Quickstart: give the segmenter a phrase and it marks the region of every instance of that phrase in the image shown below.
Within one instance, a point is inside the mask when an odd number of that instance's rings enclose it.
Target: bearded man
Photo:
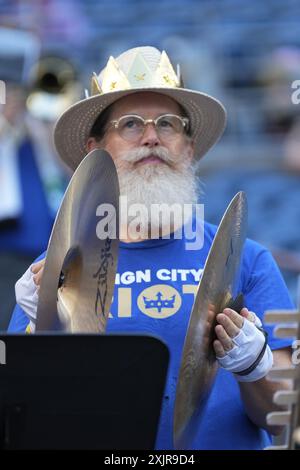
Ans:
[[[152,47],[140,47],[125,52],[116,59],[110,58],[101,75],[93,77],[93,95],[76,104],[63,114],[56,125],[55,138],[56,147],[63,160],[74,170],[87,153],[99,147],[109,152],[117,168],[121,195],[127,197],[128,205],[143,204],[149,211],[153,204],[197,204],[199,183],[196,176],[196,163],[219,139],[225,127],[225,111],[221,103],[208,95],[183,88],[166,54]],[[191,449],[260,449],[270,443],[270,433],[276,434],[282,429],[266,424],[266,414],[275,408],[272,399],[275,390],[284,388],[286,384],[269,382],[265,377],[273,365],[282,366],[290,365],[289,341],[275,339],[269,327],[269,344],[262,354],[265,337],[257,326],[265,310],[293,308],[288,293],[278,269],[269,252],[255,242],[247,240],[243,251],[238,290],[243,293],[246,307],[239,314],[231,308],[217,314],[216,338],[214,348],[220,367],[203,414]],[[180,225],[174,217],[172,227],[162,221],[145,219],[140,221],[140,236],[133,239],[126,230],[122,235],[113,304],[107,326],[109,332],[115,331],[147,333],[160,337],[170,349],[170,365],[164,397],[156,445],[157,449],[172,449],[172,424],[176,386],[183,344],[197,286],[217,228],[205,222],[202,247],[191,250],[187,249],[185,235],[181,238],[174,236]],[[43,259],[30,268],[16,285],[17,305],[8,331],[25,331],[30,319],[29,329],[34,332],[39,285],[43,271]],[[145,298],[155,300],[159,297],[173,300],[167,308],[146,309]],[[151,230],[155,224],[160,236],[151,238]],[[238,371],[241,367],[250,372],[241,376]]]

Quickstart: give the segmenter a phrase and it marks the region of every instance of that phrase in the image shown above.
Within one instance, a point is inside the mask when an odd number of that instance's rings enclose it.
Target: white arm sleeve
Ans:
[[[30,321],[30,330],[32,333],[35,329],[35,326],[37,314],[38,294],[38,287],[35,283],[33,279],[34,275],[31,270],[31,265],[21,278],[16,282],[15,287],[16,302],[24,311],[28,317]]]

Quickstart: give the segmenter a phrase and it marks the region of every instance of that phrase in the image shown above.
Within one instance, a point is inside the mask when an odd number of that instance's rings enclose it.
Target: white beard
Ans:
[[[195,172],[195,168],[190,162],[186,155],[181,155],[180,158],[173,156],[164,147],[158,147],[154,149],[143,148],[124,153],[119,161],[123,162],[133,163],[150,155],[155,155],[170,164],[140,164],[135,167],[131,164],[129,169],[126,165],[120,164],[118,170],[120,189],[120,193],[123,198],[126,197],[128,210],[134,203],[144,207],[143,211],[139,213],[138,222],[135,216],[136,225],[140,226],[141,238],[158,238],[152,234],[165,235],[172,232],[182,225],[182,222],[178,216],[178,210],[184,213],[184,205],[194,205],[198,202],[199,183]],[[167,206],[172,222],[170,227],[170,217],[161,212],[162,216],[158,217],[154,216],[151,217],[151,210],[154,204],[159,205],[163,204]],[[121,229],[123,234],[126,226],[133,218],[129,211],[125,220],[121,210]],[[176,204],[176,208],[172,210],[173,204]]]

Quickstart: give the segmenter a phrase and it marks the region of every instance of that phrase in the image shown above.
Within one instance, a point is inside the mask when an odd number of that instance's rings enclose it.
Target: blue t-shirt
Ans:
[[[170,352],[170,361],[156,445],[156,449],[172,449],[174,400],[183,344],[197,286],[216,230],[215,226],[205,224],[203,248],[196,250],[186,250],[186,239],[163,239],[134,243],[120,243],[120,248],[114,296],[107,327],[107,332],[126,332],[145,333],[159,337],[168,345]],[[239,387],[233,375],[220,368],[199,423],[197,434],[191,447],[193,449],[262,449],[271,442],[267,433],[253,424],[246,415],[239,391]],[[274,309],[294,308],[281,275],[270,253],[257,243],[247,240],[244,246],[239,279],[238,292],[243,292],[245,306],[255,312],[261,319],[265,310]],[[28,321],[23,311],[16,306],[9,328],[9,332],[24,331]],[[272,350],[288,346],[291,342],[274,338],[271,327],[265,326],[269,333],[269,343]]]

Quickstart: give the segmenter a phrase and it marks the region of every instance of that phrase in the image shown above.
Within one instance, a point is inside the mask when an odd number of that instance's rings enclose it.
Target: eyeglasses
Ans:
[[[180,134],[182,134],[187,131],[189,124],[189,118],[171,114],[166,114],[160,116],[155,119],[145,119],[137,115],[125,115],[116,120],[110,122],[118,132],[121,138],[130,142],[138,141],[143,136],[147,124],[153,124],[159,137],[163,140],[170,140]]]

